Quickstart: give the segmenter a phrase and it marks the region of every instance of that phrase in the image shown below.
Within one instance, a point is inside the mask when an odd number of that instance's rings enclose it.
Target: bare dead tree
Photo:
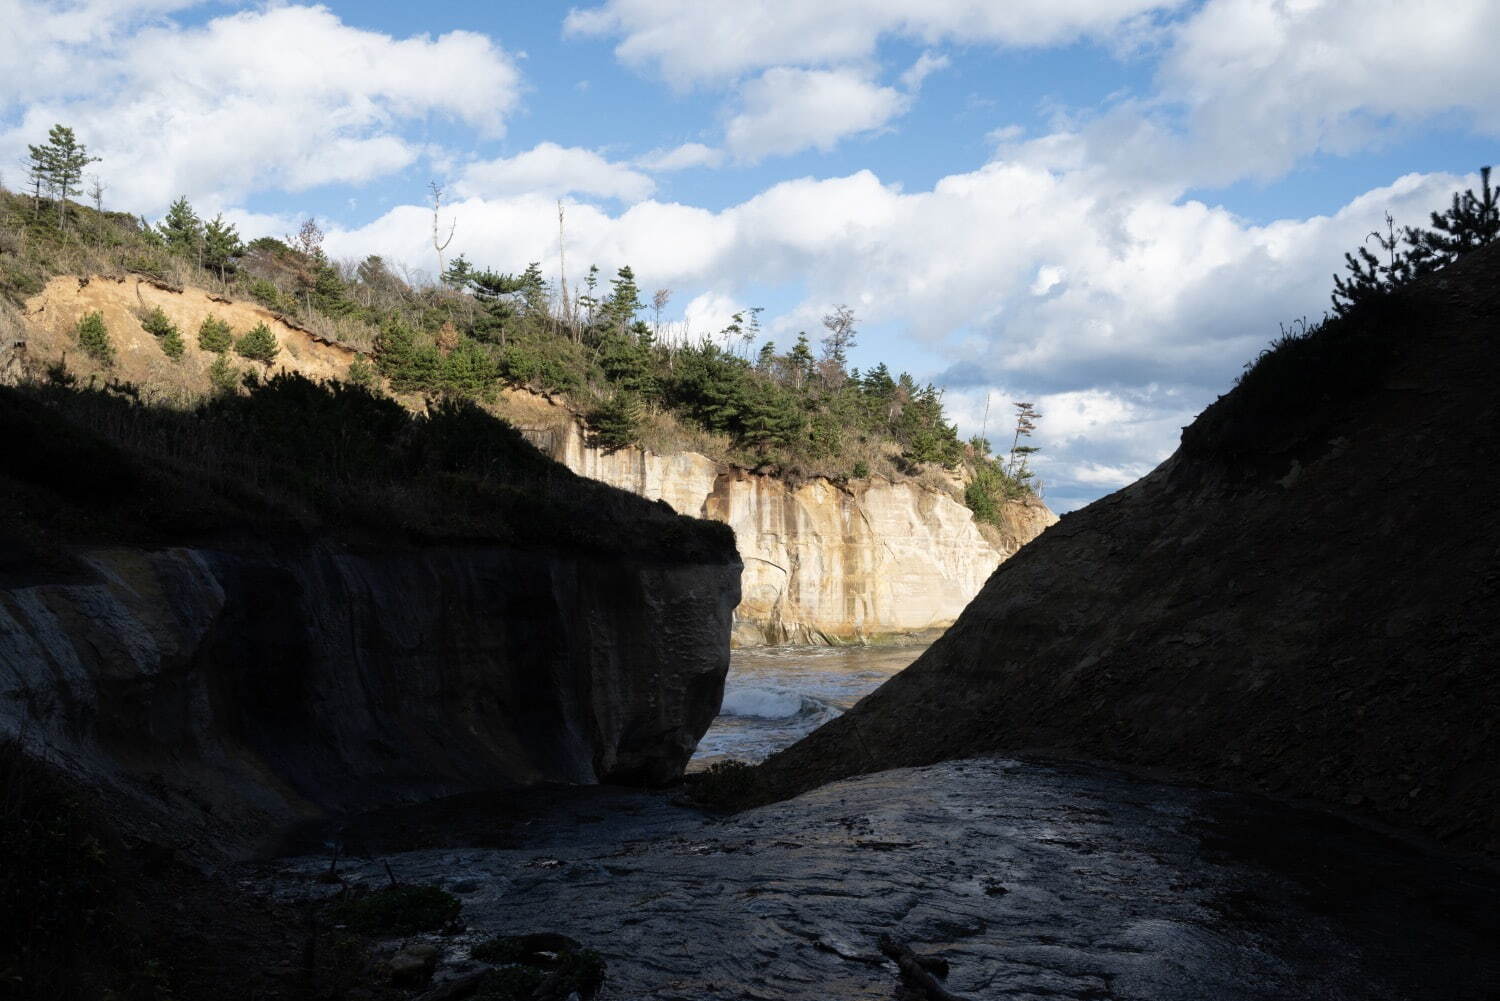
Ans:
[[[102,182],[99,175],[91,175],[91,183],[88,194],[94,204],[96,212],[95,224],[96,230],[96,241],[102,244],[104,233],[104,225],[102,211],[102,201],[106,186]]]
[[[564,212],[563,202],[560,198],[557,202],[559,230],[559,264],[560,318],[561,322],[571,327],[575,326],[570,311],[566,277]]]
[[[652,307],[654,315],[654,328],[653,332],[656,339],[660,341],[661,319],[662,312],[669,302],[672,295],[672,289],[662,288],[654,292],[652,300]]]
[[[432,238],[438,264],[436,278],[441,282],[444,271],[443,252],[451,242],[456,228],[456,219],[450,222],[450,228],[446,238],[440,236],[440,213],[444,188],[433,180],[429,185],[433,206]]]

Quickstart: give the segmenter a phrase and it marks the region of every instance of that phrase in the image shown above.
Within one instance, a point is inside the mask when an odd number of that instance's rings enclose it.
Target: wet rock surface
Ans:
[[[1241,796],[1157,784],[1079,766],[973,759],[844,780],[789,801],[728,818],[707,817],[657,794],[605,789],[548,795],[542,807],[517,804],[516,823],[487,839],[480,828],[499,828],[493,806],[473,831],[455,817],[449,847],[345,860],[340,871],[350,883],[383,884],[387,862],[402,880],[442,885],[462,899],[466,934],[442,939],[438,982],[473,972],[468,949],[493,935],[562,931],[605,957],[610,975],[600,998],[836,999],[893,997],[899,978],[876,944],[883,933],[950,964],[947,989],[969,997],[1100,999],[1488,999],[1500,986],[1500,875],[1430,856],[1342,821]],[[244,872],[243,884],[282,897],[322,896],[339,888],[319,883],[327,857],[305,856]]]

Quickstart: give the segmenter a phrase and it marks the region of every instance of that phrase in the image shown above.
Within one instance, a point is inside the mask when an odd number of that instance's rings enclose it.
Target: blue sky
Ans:
[[[840,302],[861,318],[855,365],[882,360],[937,383],[965,433],[977,431],[988,398],[995,439],[1014,400],[1036,400],[1043,411],[1040,466],[1053,507],[1068,510],[1144,474],[1175,447],[1178,431],[1288,319],[1321,314],[1340,257],[1388,212],[1416,223],[1497,153],[1500,69],[1486,41],[1500,36],[1500,2],[1368,0],[849,0],[706,3],[702,0],[595,0],[580,4],[195,3],[190,0],[0,0],[0,164],[14,164],[54,121],[70,123],[97,154],[109,205],[155,217],[180,193],[206,213],[222,211],[248,236],[291,232],[308,215],[324,224],[335,256],[381,253],[421,276],[432,269],[427,183],[445,185],[457,250],[479,263],[514,270],[535,259],[557,273],[556,199],[567,204],[569,279],[631,263],[647,290],[672,289],[668,318],[682,337],[715,333],[736,308],[761,305],[768,334],[784,344]]]

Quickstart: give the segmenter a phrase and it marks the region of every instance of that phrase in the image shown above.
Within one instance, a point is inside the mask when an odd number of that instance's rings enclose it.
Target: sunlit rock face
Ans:
[[[1008,503],[994,539],[982,534],[969,509],[946,493],[912,481],[894,483],[879,477],[838,484],[819,477],[799,483],[722,466],[693,451],[664,455],[633,447],[610,452],[587,447],[580,427],[556,424],[532,435],[537,444],[575,472],[665,503],[680,513],[721,521],[733,527],[744,568],[741,604],[735,613],[735,644],[856,642],[940,630],[950,625],[999,564],[1058,519],[1039,501]]]
[[[295,554],[244,554],[195,549],[89,551],[82,558],[90,573],[37,582],[12,581],[0,594],[0,728],[136,807],[130,812],[162,820],[156,838],[236,852],[253,850],[289,820],[480,789],[550,782],[665,782],[677,777],[720,706],[739,571],[731,550],[722,563],[672,564],[541,551],[459,548],[354,555],[315,547]]]

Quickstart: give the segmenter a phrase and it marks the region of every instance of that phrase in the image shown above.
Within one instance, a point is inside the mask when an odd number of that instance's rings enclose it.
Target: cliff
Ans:
[[[315,547],[298,552],[248,554],[191,548],[87,550],[77,554],[88,573],[0,589],[0,731],[21,735],[28,748],[124,799],[156,842],[231,854],[254,850],[293,820],[475,790],[550,782],[666,782],[680,774],[722,698],[730,614],[737,596],[735,565],[674,565],[489,548],[449,548],[361,555]]]
[[[858,642],[946,629],[998,565],[1057,519],[1038,499],[1007,503],[999,526],[980,526],[953,493],[912,480],[893,482],[879,477],[838,483],[821,478],[795,483],[722,464],[691,450],[662,455],[634,446],[611,452],[587,446],[582,425],[569,410],[525,391],[506,391],[495,409],[524,430],[535,445],[576,473],[666,504],[680,514],[721,521],[733,527],[744,568],[743,601],[735,616],[735,644]],[[74,343],[72,332],[82,315],[100,311],[119,352],[108,375],[166,392],[202,393],[210,389],[208,370],[214,355],[198,348],[193,333],[210,313],[242,331],[263,321],[282,349],[275,366],[315,378],[345,378],[356,353],[294,326],[256,304],[227,301],[200,289],[172,290],[134,276],[57,277],[26,304],[26,356],[37,366],[66,356],[70,367],[91,375],[95,369]],[[138,322],[142,311],[158,307],[184,331],[188,349],[181,363],[170,362]]]
[[[635,446],[610,452],[588,447],[580,425],[553,420],[525,430],[529,438],[575,472],[667,504],[678,512],[723,522],[733,528],[744,570],[734,635],[736,645],[862,642],[900,635],[939,631],[947,627],[1001,562],[1058,520],[1039,500],[1007,502],[1002,526],[986,535],[969,509],[946,492],[911,480],[896,483],[880,477],[836,483],[820,477],[797,483],[720,464],[694,451],[663,455]]]
[[[1001,567],[950,630],[913,665],[841,717],[769,761],[759,773],[765,795],[783,796],[845,775],[989,752],[1028,752],[1095,759],[1227,787],[1321,802],[1462,847],[1500,852],[1500,573],[1500,529],[1491,512],[1500,487],[1500,358],[1493,347],[1500,337],[1500,252],[1491,248],[1267,355],[1184,433],[1180,450],[1146,478],[1067,517]]]
[[[416,418],[389,400],[279,376],[245,396],[220,399],[190,412],[140,404],[127,393],[45,387],[0,389],[0,435],[11,444],[0,472],[0,733],[107,792],[124,827],[204,856],[250,853],[294,820],[461,792],[549,782],[667,782],[679,775],[720,704],[740,568],[729,531],[569,473],[543,457],[506,425],[473,408],[450,407]]]

